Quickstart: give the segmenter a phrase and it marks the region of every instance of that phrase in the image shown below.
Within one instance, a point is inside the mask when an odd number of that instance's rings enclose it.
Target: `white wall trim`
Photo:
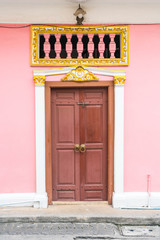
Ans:
[[[149,194],[146,192],[124,192],[122,193],[114,193],[113,196],[113,207],[116,208],[152,208],[160,208],[160,192],[152,192]]]
[[[46,208],[48,205],[48,200],[46,192],[46,185],[45,166],[45,87],[43,86],[39,86],[35,85],[35,109],[36,129],[36,194],[34,198],[36,200],[34,203],[34,207]],[[43,195],[43,200],[42,198]]]
[[[124,70],[113,70],[102,68],[97,68],[87,67],[89,68],[85,67],[83,68],[85,68],[89,71],[93,73],[94,74],[102,75],[107,76],[113,76],[111,77],[118,76],[126,76],[126,71]]]
[[[115,92],[114,97],[115,110],[114,117],[115,115],[115,120],[114,125],[115,123],[114,130],[115,128],[114,135],[114,192],[117,193],[121,193],[123,192],[124,178],[124,86],[115,86],[114,88]]]
[[[156,208],[160,208],[160,192],[151,192],[150,195],[146,192],[124,192],[122,193],[114,193],[113,196],[113,207],[116,208],[151,208],[149,209]],[[29,193],[8,193],[4,194],[0,194],[0,207],[13,206],[33,206],[36,208],[47,208],[48,204],[48,201],[46,193],[45,194]]]
[[[38,69],[37,71],[37,69],[33,71],[33,75],[36,76],[43,76],[41,75],[46,76],[57,75],[69,73],[72,70],[76,68],[74,67],[66,67],[62,68],[48,69]],[[86,69],[94,74],[109,76],[126,76],[126,71],[124,70],[112,70],[104,68],[99,68],[87,67],[83,66],[84,69]]]
[[[36,208],[47,208],[48,204],[48,200],[46,192],[45,194],[29,193],[7,193],[5,194],[0,194],[0,207],[9,206],[34,206]]]
[[[45,189],[46,182],[45,171],[45,87],[43,86],[36,86],[35,84],[35,106],[36,130],[36,190],[37,194],[45,194],[46,190]]]
[[[69,73],[71,70],[75,69],[75,67],[66,67],[68,68],[63,68],[47,69],[42,70],[44,69],[42,69],[34,70],[33,73],[34,76],[44,75],[45,76],[57,75]]]

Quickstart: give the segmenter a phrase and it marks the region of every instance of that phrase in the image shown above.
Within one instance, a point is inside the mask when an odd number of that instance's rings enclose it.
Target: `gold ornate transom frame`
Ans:
[[[55,25],[51,26],[47,25],[32,25],[31,28],[31,66],[63,66],[76,65],[99,66],[124,66],[129,64],[129,47],[128,26],[126,25],[93,25],[95,26],[89,25],[84,26],[66,25]],[[120,34],[121,43],[121,58],[117,58],[91,59],[58,59],[54,58],[47,59],[43,58],[39,58],[39,35],[42,34],[54,34],[59,33],[61,34],[66,33],[76,34],[80,33],[84,34],[90,33],[99,34],[99,33],[112,34],[110,33]]]
[[[99,80],[94,74],[90,72],[86,69],[85,70],[82,66],[78,66],[77,68],[72,70],[61,79],[61,81],[75,81],[79,82],[88,81],[97,81]]]

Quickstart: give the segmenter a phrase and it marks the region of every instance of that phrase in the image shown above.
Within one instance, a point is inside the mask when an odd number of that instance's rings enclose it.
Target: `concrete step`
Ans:
[[[34,240],[59,240],[81,240],[85,239],[89,240],[126,239],[130,239],[134,240],[141,239],[156,239],[160,240],[160,211],[151,211],[117,210],[101,205],[87,205],[83,206],[52,206],[45,210],[29,208],[0,208],[0,240],[17,240],[21,239]]]
[[[72,234],[72,236],[70,235],[66,236],[62,235],[64,236],[57,235],[51,236],[53,235],[0,235],[0,240],[74,240],[74,236]]]
[[[96,236],[98,237],[92,236],[82,237],[76,236],[78,237],[71,235],[52,235],[53,236],[49,235],[0,235],[0,240],[112,240],[110,239],[119,240],[125,239],[128,240],[159,240],[160,238],[152,237],[153,238],[148,237],[150,238],[143,237],[129,238],[128,237],[126,238],[120,237],[122,238],[115,238],[105,237]]]
[[[34,235],[38,234],[43,235],[65,235],[86,236],[101,236],[99,235],[106,236],[112,236],[117,237],[115,236],[120,236],[118,227],[116,225],[108,223],[85,223],[70,222],[68,218],[68,223],[55,223],[45,222],[38,223],[34,222],[28,223],[17,222],[3,223],[0,224],[0,233],[3,234],[17,235],[21,234],[26,235]]]
[[[0,235],[24,235],[22,236],[29,235],[41,235],[45,236],[48,235],[55,236],[53,235],[61,236],[65,235],[66,236],[72,235],[76,237],[79,236],[79,240],[83,237],[92,237],[96,238],[98,235],[102,240],[104,237],[117,239],[135,237],[141,237],[139,238],[148,237],[146,238],[159,237],[160,240],[160,226],[138,226],[125,225],[109,223],[101,222],[97,220],[97,222],[89,222],[83,221],[77,222],[79,221],[70,222],[70,220],[68,217],[68,222],[44,222],[42,217],[41,222],[37,222],[32,220],[31,222],[27,222],[21,221],[14,221],[6,220],[9,222],[0,222]]]

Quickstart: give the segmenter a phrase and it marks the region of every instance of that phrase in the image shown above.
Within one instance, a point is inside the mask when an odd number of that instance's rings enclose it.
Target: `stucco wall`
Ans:
[[[32,70],[30,67],[30,28],[18,29],[5,29],[1,28],[0,31],[1,38],[0,39],[0,104],[0,176],[0,193],[19,192],[35,192],[35,128],[34,124],[35,120],[34,84],[32,80]]]
[[[147,191],[147,174],[151,174],[151,191],[160,191],[160,180],[159,176],[160,162],[160,144],[159,140],[160,136],[160,109],[159,111],[160,96],[159,92],[160,88],[160,82],[159,75],[160,63],[159,59],[160,51],[160,46],[159,42],[160,36],[160,25],[139,25],[141,26],[132,25],[130,28],[130,65],[127,69],[127,80],[125,86],[125,139],[124,164],[125,176],[124,174],[125,191]]]
[[[159,90],[160,88],[160,82],[158,78],[160,46],[159,42],[160,36],[160,25],[130,25],[129,30],[130,64],[129,67],[123,67],[127,73],[127,79],[125,85],[125,110],[124,169],[124,187],[125,191],[147,191],[147,174],[151,174],[151,191],[160,191],[160,183],[159,172],[160,164],[159,160],[160,156],[159,150],[160,146],[159,140],[160,136],[160,126],[159,128],[160,116],[159,106],[160,98]],[[0,66],[1,71],[0,80],[1,85],[0,90],[0,149],[0,193],[19,192],[35,192],[35,115],[34,84],[32,78],[32,73],[33,69],[30,65],[30,28],[10,29],[4,28],[0,28],[1,37],[0,40]]]

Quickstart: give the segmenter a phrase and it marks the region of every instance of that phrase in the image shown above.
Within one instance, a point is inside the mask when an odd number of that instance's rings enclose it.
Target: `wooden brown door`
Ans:
[[[57,89],[52,91],[52,145],[53,179],[53,200],[64,201],[72,201],[77,200],[88,201],[98,201],[107,200],[107,88],[83,88],[81,89]],[[75,151],[75,144],[79,145],[79,150]]]

